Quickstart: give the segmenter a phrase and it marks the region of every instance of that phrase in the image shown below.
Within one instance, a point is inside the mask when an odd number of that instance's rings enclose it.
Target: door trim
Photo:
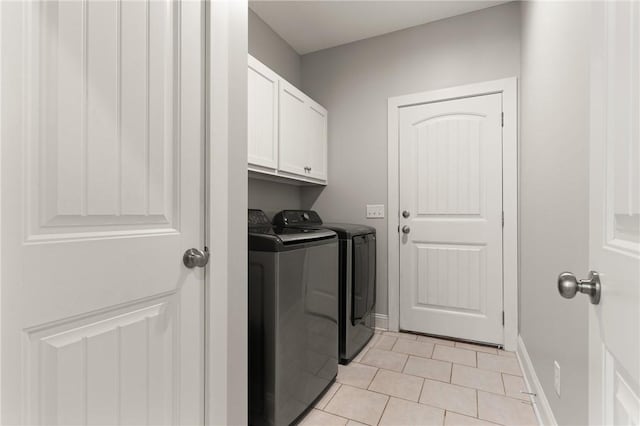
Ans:
[[[207,244],[211,251],[210,261],[206,271],[205,364],[205,425],[235,425],[248,424],[248,349],[247,224],[247,0],[231,1],[207,1],[206,17],[207,105],[206,137],[207,143]]]
[[[398,120],[400,108],[409,106],[476,96],[501,93],[502,97],[504,117],[502,154],[503,158],[503,206],[504,216],[503,239],[503,298],[504,320],[504,345],[507,350],[515,351],[517,347],[518,323],[518,141],[517,77],[503,79],[388,98],[388,253],[388,325],[390,331],[399,331],[400,301],[399,263],[400,259],[399,212],[399,135]]]

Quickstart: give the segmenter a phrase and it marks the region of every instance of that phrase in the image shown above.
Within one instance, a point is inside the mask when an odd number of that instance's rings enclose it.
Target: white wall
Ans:
[[[259,17],[248,8],[248,52],[295,86],[300,88],[301,78],[301,58],[290,45],[278,35]],[[271,217],[275,213],[283,209],[299,209],[301,205],[301,199],[299,187],[291,185],[250,178],[248,182],[248,190],[249,208],[262,209]]]
[[[364,223],[376,227],[378,235],[378,262],[377,313],[387,313],[387,220],[365,219],[365,204],[370,203],[387,203],[387,98],[399,95],[519,75],[520,49],[520,12],[518,3],[511,3],[309,54],[302,57],[303,90],[329,110],[329,185],[324,189],[301,189],[303,207],[314,207],[326,221]]]
[[[520,324],[521,335],[556,419],[560,425],[587,425],[587,386],[588,298],[562,299],[556,289],[557,275],[567,269],[584,278],[588,271],[588,141],[589,111],[588,4],[581,2],[527,2],[522,5],[521,153],[520,234],[520,283],[521,287]],[[558,360],[561,367],[561,398],[556,395],[553,385],[553,361]]]

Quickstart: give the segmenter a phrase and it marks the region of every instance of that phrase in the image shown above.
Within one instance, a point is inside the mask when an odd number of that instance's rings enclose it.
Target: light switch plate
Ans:
[[[384,218],[385,214],[384,204],[372,204],[366,206],[366,217],[368,218],[377,219]]]

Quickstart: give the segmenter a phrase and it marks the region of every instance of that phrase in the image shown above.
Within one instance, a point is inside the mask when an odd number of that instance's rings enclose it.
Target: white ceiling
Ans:
[[[390,0],[385,1],[367,0],[350,1],[340,0],[319,1],[315,0],[289,1],[255,0],[249,2],[251,9],[300,54],[304,54],[391,32],[501,4],[508,1],[460,1],[456,0],[442,1],[424,0],[420,1]]]

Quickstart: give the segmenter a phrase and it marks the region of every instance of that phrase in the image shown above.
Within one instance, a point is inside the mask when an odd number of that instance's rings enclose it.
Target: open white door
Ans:
[[[600,304],[591,306],[589,317],[590,339],[589,405],[591,425],[640,425],[640,141],[640,4],[636,2],[592,2],[594,36],[593,40],[590,174],[590,268],[600,274],[602,289]],[[587,299],[575,302],[587,303]]]
[[[204,247],[203,177],[204,99],[203,3],[198,1],[66,1],[2,2],[1,9],[2,66],[1,225],[2,424],[58,425],[85,424],[202,424],[204,416],[204,269],[184,267],[183,254],[188,249]]]

